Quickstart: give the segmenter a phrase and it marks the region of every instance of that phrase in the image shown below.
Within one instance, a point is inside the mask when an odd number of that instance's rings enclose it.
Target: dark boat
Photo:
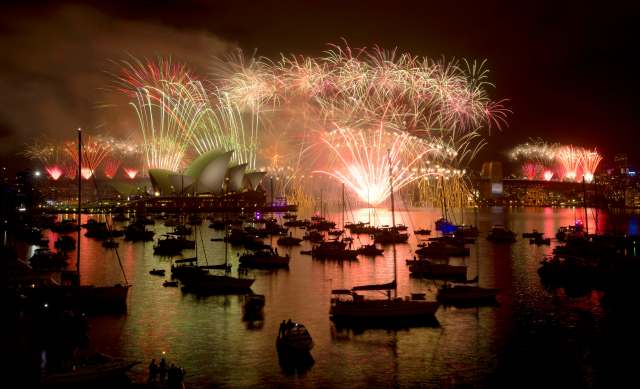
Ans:
[[[414,234],[419,235],[429,235],[431,234],[431,230],[427,229],[416,229],[415,231],[414,229]]]
[[[437,300],[446,305],[463,306],[476,306],[486,304],[497,303],[496,297],[500,290],[493,288],[484,288],[477,286],[459,285],[450,286],[446,284],[438,289]]]
[[[178,287],[178,281],[173,281],[165,280],[163,283],[163,287]]]
[[[145,225],[143,224],[134,223],[127,226],[124,232],[124,239],[127,241],[134,241],[132,242],[141,241],[149,241],[153,240],[154,235],[154,231],[146,230]]]
[[[380,228],[374,234],[374,242],[377,243],[383,244],[406,243],[409,237],[407,233],[403,233],[394,228]]]
[[[300,242],[302,242],[302,239],[293,237],[291,236],[287,236],[285,237],[281,237],[277,240],[277,244],[281,246],[293,246],[300,245]]]
[[[356,248],[357,253],[362,255],[369,256],[375,256],[382,255],[384,251],[383,249],[379,248],[374,244],[368,244],[370,245],[366,245],[360,246],[357,250]]]
[[[549,238],[544,238],[541,236],[540,236],[533,239],[530,239],[529,243],[531,244],[542,245],[550,245],[551,241],[551,239]]]
[[[155,269],[155,268],[151,270],[150,269],[149,274],[153,275],[162,276],[166,275],[165,274],[165,269]]]
[[[114,240],[115,239],[109,238],[102,242],[102,246],[106,248],[115,248],[119,247],[119,243]]]
[[[290,259],[288,255],[281,256],[276,252],[272,250],[261,250],[251,253],[246,253],[240,256],[239,259],[240,266],[252,268],[266,269],[279,268],[285,268],[289,266]]]
[[[243,309],[245,316],[255,316],[259,315],[262,311],[265,304],[265,296],[260,294],[248,294],[244,296]]]
[[[281,330],[276,340],[276,346],[279,353],[300,354],[305,354],[310,352],[314,345],[312,338],[305,326],[298,323],[290,323],[289,325],[285,324]]]
[[[538,231],[534,229],[532,232],[528,232],[522,233],[522,237],[525,238],[530,238],[532,239],[541,238],[543,237],[543,233]]]
[[[54,247],[59,250],[62,251],[71,251],[75,249],[75,240],[72,236],[65,235],[58,237],[58,238],[54,243]]]
[[[461,278],[466,279],[467,267],[465,266],[456,266],[445,264],[436,264],[429,260],[423,260],[414,261],[409,267],[409,270],[412,276],[416,276],[434,279],[452,279]]]
[[[230,276],[230,272],[231,268],[228,264],[228,244],[225,244],[225,260],[223,264],[213,265],[197,265],[197,257],[186,260],[175,260],[182,265],[174,267],[172,264],[172,276],[180,279],[183,285],[182,290],[186,292],[191,292],[202,295],[213,294],[243,294],[250,292],[250,288],[255,280],[247,278],[238,278]],[[210,269],[224,270],[224,274],[220,275],[208,273]]]
[[[516,234],[513,232],[507,229],[502,225],[494,225],[491,230],[487,237],[487,239],[495,243],[514,243],[516,240]]]
[[[336,241],[329,241],[327,242],[323,242],[316,246],[312,248],[312,257],[319,259],[351,260],[357,259],[358,252],[355,250],[346,249],[346,245],[344,242]]]

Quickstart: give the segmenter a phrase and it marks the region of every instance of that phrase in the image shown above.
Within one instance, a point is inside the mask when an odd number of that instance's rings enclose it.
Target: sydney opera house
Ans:
[[[221,211],[256,210],[276,207],[277,209],[290,210],[286,204],[274,204],[273,198],[268,205],[265,191],[259,186],[266,173],[258,171],[247,171],[247,164],[233,164],[232,159],[233,151],[221,151],[213,150],[198,156],[184,171],[179,172],[162,169],[149,169],[148,174],[155,195],[139,200],[138,205],[144,204],[147,210],[154,211],[169,211],[189,209],[204,211]],[[112,182],[111,186],[121,195],[126,196],[133,193],[138,189],[135,185],[124,182]]]
[[[244,190],[255,191],[266,173],[262,172],[246,172],[246,164],[239,164],[231,165],[232,151],[224,152],[212,150],[201,155],[190,164],[182,173],[159,169],[149,169],[148,173],[153,187],[156,192],[163,196],[181,194],[210,194],[219,195],[225,193],[238,193]]]

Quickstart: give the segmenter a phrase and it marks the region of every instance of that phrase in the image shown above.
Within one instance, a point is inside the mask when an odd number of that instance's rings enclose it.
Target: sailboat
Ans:
[[[446,283],[438,289],[437,300],[446,305],[461,306],[477,306],[485,304],[494,304],[497,302],[496,297],[500,290],[495,288],[483,288],[478,285],[479,279],[479,258],[476,258],[478,266],[477,271],[478,275],[472,280],[461,282],[463,285],[454,285],[452,286]],[[466,284],[476,283],[476,285],[466,285]]]
[[[425,301],[422,294],[412,294],[411,298],[407,297],[403,299],[397,297],[397,260],[395,242],[393,242],[394,279],[390,282],[385,284],[377,284],[356,286],[351,289],[340,289],[332,290],[332,294],[336,296],[351,296],[351,299],[343,299],[339,297],[332,297],[331,302],[330,314],[333,320],[342,321],[376,321],[399,320],[433,319],[440,303],[433,301]],[[358,294],[359,291],[386,291],[387,299],[367,299],[362,295]],[[395,228],[395,210],[393,190],[393,180],[391,167],[389,163],[392,224],[392,228]]]
[[[63,274],[67,282],[58,287],[46,288],[49,290],[43,291],[44,297],[68,307],[75,308],[85,311],[98,312],[126,312],[128,292],[131,286],[127,281],[123,271],[124,278],[125,283],[109,286],[81,285],[80,280],[81,252],[81,232],[79,228],[77,230],[77,249],[76,268],[75,272],[67,272]],[[81,173],[82,159],[82,131],[78,128],[78,169],[77,173],[78,181],[77,225],[81,225],[82,187],[82,177]]]
[[[197,245],[196,248],[196,257],[184,260],[177,260],[176,263],[182,263],[182,265],[171,267],[172,277],[179,278],[183,284],[182,290],[189,292],[193,292],[203,294],[244,294],[248,292],[255,279],[233,277],[229,275],[230,271],[230,267],[228,264],[228,242],[225,240],[225,260],[224,264],[212,265],[205,265],[197,266]],[[216,275],[208,272],[209,269],[213,269],[224,270],[224,275]],[[203,246],[203,252],[206,258],[206,253]]]

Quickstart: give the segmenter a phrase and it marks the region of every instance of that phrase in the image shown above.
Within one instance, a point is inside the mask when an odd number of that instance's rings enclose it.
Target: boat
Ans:
[[[551,241],[551,239],[549,238],[544,238],[541,236],[540,236],[533,239],[530,239],[529,243],[531,244],[542,245],[550,245]]]
[[[388,227],[384,228],[379,228],[374,234],[374,243],[386,244],[406,243],[409,237],[407,233],[403,233],[395,228]]]
[[[293,237],[290,235],[291,236],[281,237],[277,240],[277,244],[281,246],[293,246],[300,245],[300,243],[303,239]]]
[[[223,264],[197,266],[197,255],[198,251],[196,245],[196,257],[188,259],[188,261],[183,260],[182,265],[175,267],[172,264],[172,276],[180,279],[183,285],[182,290],[186,292],[192,292],[198,294],[244,294],[250,291],[251,286],[255,280],[247,278],[237,278],[230,275],[231,268],[228,264],[228,243],[225,243],[225,260]],[[210,269],[224,270],[224,275],[213,274],[209,273]],[[206,253],[203,246],[203,250],[206,259]],[[202,235],[200,231],[200,238],[202,241]]]
[[[154,247],[154,254],[158,255],[167,256],[172,256],[180,254],[183,249],[195,249],[195,241],[189,240],[181,236],[177,236],[170,234],[165,234],[163,239],[159,239]]]
[[[279,353],[300,354],[305,354],[310,352],[314,345],[312,338],[305,326],[299,323],[288,322],[290,323],[282,324],[276,342],[276,346]]]
[[[286,268],[289,266],[290,258],[288,255],[282,256],[272,249],[262,249],[264,250],[259,250],[252,253],[245,253],[239,257],[239,262],[240,266],[244,267],[264,269],[282,268]]]
[[[516,234],[513,232],[507,229],[502,225],[494,225],[491,229],[490,233],[488,234],[487,239],[495,243],[512,243],[516,241]]]
[[[44,373],[41,384],[62,387],[83,385],[102,384],[114,381],[123,377],[125,373],[140,362],[119,358],[115,358],[102,353],[98,353],[90,358],[87,358],[80,363],[74,365],[72,370],[66,372]]]
[[[323,242],[316,246],[312,247],[312,257],[318,259],[352,260],[358,259],[357,258],[358,253],[357,250],[346,249],[346,243],[336,240],[332,240],[334,241]]]
[[[66,235],[61,235],[54,243],[54,247],[59,250],[62,251],[71,251],[75,249],[76,243],[74,238],[70,236]]]
[[[246,294],[244,297],[243,310],[245,316],[256,316],[262,313],[265,303],[265,296],[260,294],[255,294]]]
[[[479,258],[476,258],[477,270],[477,275],[472,279],[457,279],[454,285],[450,285],[446,283],[439,288],[435,299],[445,305],[459,306],[461,307],[487,305],[497,304],[497,294],[501,291],[496,288],[485,288],[479,286],[479,275],[480,273]]]
[[[413,261],[409,268],[411,276],[423,277],[433,279],[443,279],[462,278],[466,278],[467,270],[467,266],[457,266],[446,264],[437,264],[424,258],[423,260]]]
[[[140,241],[152,241],[155,234],[153,231],[146,230],[145,224],[136,222],[137,223],[130,224],[125,228],[124,235],[124,239],[127,241],[131,241],[135,242]]]
[[[350,289],[336,289],[332,290],[330,313],[332,320],[340,322],[354,322],[370,324],[374,322],[382,322],[394,325],[401,321],[407,320],[411,321],[426,319],[430,320],[435,319],[435,314],[439,306],[438,301],[427,301],[415,294],[411,297],[399,298],[397,294],[397,271],[395,242],[393,242],[393,260],[394,267],[393,280],[385,284],[376,284],[356,286]],[[391,212],[392,218],[392,228],[395,227],[395,213],[391,166],[389,163]],[[371,299],[357,293],[361,291],[371,291],[386,292],[387,299]],[[345,300],[344,296],[349,296]]]
[[[457,226],[452,223],[447,219],[444,217],[441,218],[435,221],[435,227],[436,231],[440,231],[444,234],[452,233],[458,230]]]
[[[375,256],[382,255],[384,251],[383,249],[379,248],[373,243],[374,244],[363,245],[356,249],[357,253],[362,255],[369,256]]]
[[[535,228],[532,232],[528,232],[522,233],[522,237],[525,238],[530,238],[534,239],[538,238],[542,238],[544,234],[542,232],[538,232]]]
[[[457,285],[451,286],[446,284],[439,288],[436,299],[445,305],[462,306],[475,306],[485,304],[497,303],[496,297],[500,290],[495,288],[483,288],[478,286],[462,285]]]
[[[165,280],[163,283],[163,287],[178,287],[178,281],[173,281]]]
[[[320,243],[324,241],[324,237],[323,234],[318,231],[314,230],[307,230],[307,231],[303,237],[303,240],[308,240],[313,243]]]
[[[29,260],[29,264],[35,269],[40,270],[47,270],[62,269],[66,267],[67,263],[67,257],[65,253],[60,251],[54,252],[47,248],[37,248]]]
[[[414,234],[419,235],[423,235],[427,236],[431,234],[431,230],[429,229],[416,229],[415,231],[414,229]]]
[[[127,307],[127,300],[128,292],[131,286],[128,282],[122,266],[120,266],[124,279],[124,284],[119,283],[111,286],[82,285],[80,276],[81,260],[81,241],[80,236],[81,230],[77,227],[76,271],[71,273],[65,278],[71,282],[58,288],[51,288],[50,293],[57,293],[56,298],[63,300],[66,305],[84,310],[95,311],[125,312]],[[82,201],[82,177],[81,173],[82,159],[82,131],[78,128],[78,171],[77,169],[78,199],[76,217],[76,226],[81,225]]]
[[[202,216],[198,214],[190,214],[188,217],[187,224],[192,225],[201,225],[203,220]]]
[[[108,238],[102,242],[102,246],[106,248],[115,248],[119,247],[119,243],[112,238]]]
[[[164,276],[165,274],[165,269],[155,269],[155,268],[151,270],[150,269],[149,274],[153,275]]]
[[[447,258],[451,256],[458,257],[462,257],[470,255],[470,249],[461,245],[454,244],[444,241],[431,241],[428,245],[421,247],[415,251],[416,254],[422,257],[443,258]]]

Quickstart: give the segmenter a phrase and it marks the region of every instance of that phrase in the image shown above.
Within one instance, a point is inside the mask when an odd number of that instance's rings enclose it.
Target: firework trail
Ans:
[[[86,136],[86,137],[82,144],[82,159],[81,174],[84,179],[88,179],[93,176],[103,161],[111,152],[111,148],[109,144],[101,141],[97,138]],[[79,162],[77,142],[73,141],[64,143],[64,149],[71,159],[76,170]]]
[[[564,177],[568,180],[574,181],[578,180],[578,169],[581,164],[581,160],[582,156],[579,148],[577,148],[571,145],[560,147],[557,153],[557,157],[564,170]]]
[[[360,199],[374,206],[379,204],[390,195],[390,178],[389,174],[390,166],[393,176],[394,190],[400,190],[407,185],[421,178],[436,174],[434,170],[421,167],[423,159],[430,153],[435,153],[438,149],[406,133],[380,128],[374,131],[356,130],[345,128],[340,128],[322,137],[322,141],[331,152],[336,161],[333,169],[329,171],[321,170],[315,171],[333,177],[343,183],[358,195]]]
[[[103,170],[105,177],[109,179],[113,179],[117,173],[118,170],[120,166],[121,162],[120,160],[113,158],[108,158],[104,161],[103,166]]]
[[[139,128],[143,141],[143,151],[146,169],[162,169],[177,171],[186,161],[187,150],[194,132],[199,124],[202,117],[207,111],[207,102],[193,99],[193,90],[200,87],[199,82],[190,82],[186,84],[164,83],[161,89],[150,87],[141,89],[136,92],[136,100],[130,103],[137,115],[139,123]]]
[[[594,178],[594,174],[599,164],[602,160],[602,158],[595,148],[593,151],[582,149],[581,158],[580,158],[584,181],[588,183],[592,182]]]
[[[27,146],[23,154],[28,158],[39,161],[43,166],[49,177],[56,181],[64,175],[64,164],[67,163],[67,157],[63,149],[57,144],[49,142],[42,144],[37,141],[31,145]]]

